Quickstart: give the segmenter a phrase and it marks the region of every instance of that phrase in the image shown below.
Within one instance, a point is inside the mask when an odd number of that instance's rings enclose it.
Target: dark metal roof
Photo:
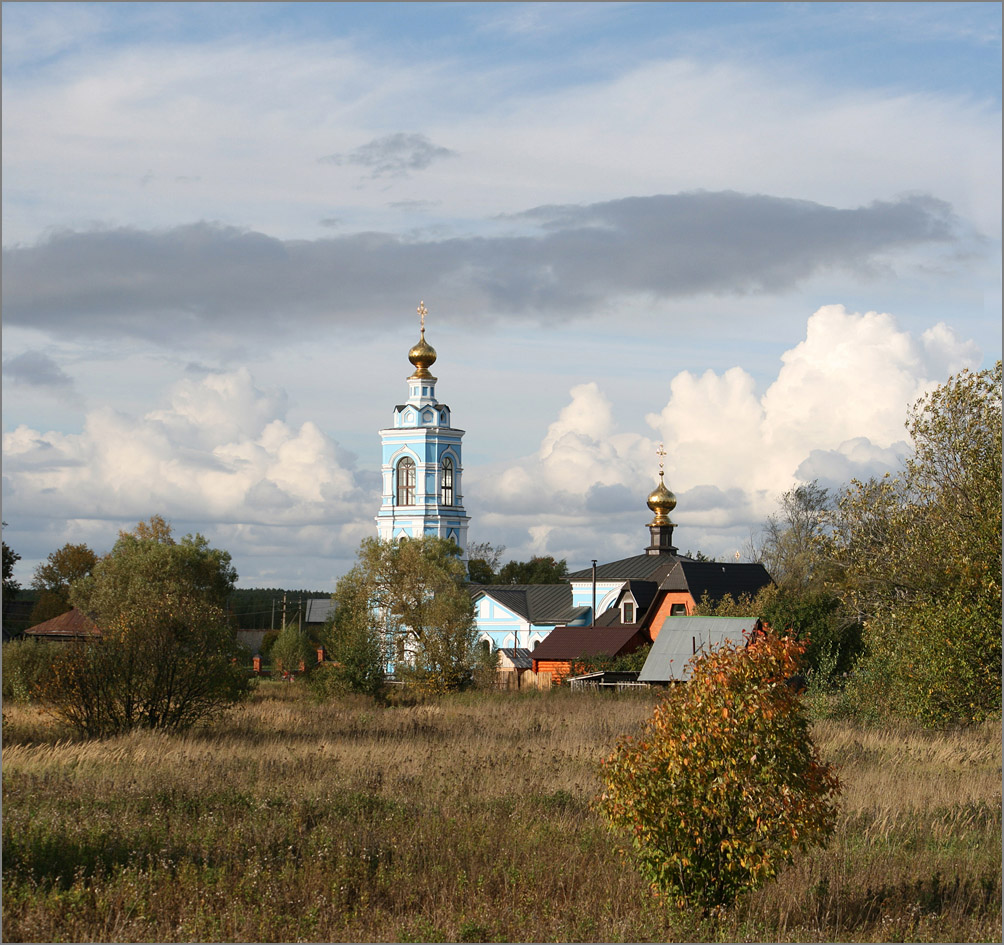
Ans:
[[[639,681],[659,683],[686,680],[690,674],[690,662],[695,653],[706,652],[728,640],[737,645],[743,645],[756,623],[756,617],[678,617],[666,617],[661,627],[639,677]]]
[[[532,652],[532,659],[537,660],[573,660],[579,657],[604,655],[614,657],[623,652],[630,652],[648,641],[641,633],[637,627],[600,628],[556,627]]]
[[[688,591],[698,603],[706,593],[711,602],[719,602],[727,593],[736,599],[742,595],[754,595],[762,588],[772,583],[770,576],[762,564],[709,562],[680,559],[675,567],[668,572],[660,584],[660,589],[668,591]]]
[[[659,586],[656,582],[646,581],[629,580],[625,584],[613,605],[595,618],[594,625],[598,627],[615,627],[628,626],[637,627],[643,624],[648,613],[659,592]],[[634,622],[625,625],[621,618],[621,604],[624,598],[629,592],[634,598],[636,605]]]
[[[475,593],[482,592],[529,622],[536,624],[561,624],[574,619],[580,614],[583,608],[572,608],[572,589],[568,583],[540,585],[483,585],[471,590]]]
[[[636,603],[636,623],[641,622],[658,593],[658,584],[653,581],[629,580],[619,596],[618,604],[629,591]]]
[[[532,664],[531,651],[526,648],[504,648],[499,648],[498,652],[506,656],[515,669],[532,669]]]
[[[634,579],[659,581],[679,560],[685,560],[674,555],[664,554],[654,555],[642,554],[604,564],[598,564],[596,570],[597,580],[625,580]],[[567,580],[577,582],[590,581],[592,577],[592,569],[588,568],[568,575]]]
[[[45,638],[74,639],[100,637],[100,632],[94,622],[85,614],[76,607],[67,612],[30,628],[25,631],[25,635]]]

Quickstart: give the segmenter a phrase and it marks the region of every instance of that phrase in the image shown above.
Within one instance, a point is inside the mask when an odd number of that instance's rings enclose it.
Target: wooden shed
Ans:
[[[531,652],[534,673],[551,672],[553,683],[558,684],[567,676],[575,672],[575,664],[580,658],[603,656],[614,658],[629,653],[650,642],[648,636],[637,627],[558,627]]]

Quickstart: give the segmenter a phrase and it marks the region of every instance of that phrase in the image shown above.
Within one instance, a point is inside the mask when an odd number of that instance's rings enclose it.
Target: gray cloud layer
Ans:
[[[55,393],[64,394],[69,393],[73,387],[73,381],[48,354],[41,351],[29,350],[3,362],[3,372],[7,378],[30,386],[49,390]]]
[[[415,296],[449,298],[452,309],[440,317],[466,321],[481,311],[547,319],[569,317],[594,311],[612,299],[639,293],[665,298],[711,293],[781,292],[824,268],[844,268],[866,273],[894,252],[922,244],[952,242],[959,226],[947,203],[918,195],[846,211],[806,201],[730,192],[698,193],[629,198],[584,206],[539,207],[518,216],[537,231],[517,236],[468,236],[426,241],[382,233],[359,233],[314,240],[283,240],[226,226],[200,223],[155,232],[127,228],[54,234],[37,245],[4,249],[3,305],[7,321],[73,336],[107,334],[176,339],[211,333],[269,331],[280,318],[286,326],[391,318],[413,307]]]
[[[427,168],[434,160],[454,156],[456,152],[435,144],[423,134],[399,132],[374,139],[346,154],[332,154],[319,158],[320,163],[357,165],[369,169],[372,177],[397,176],[406,176],[408,172]]]

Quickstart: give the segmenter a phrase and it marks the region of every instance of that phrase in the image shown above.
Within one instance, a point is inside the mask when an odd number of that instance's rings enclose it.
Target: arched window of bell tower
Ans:
[[[397,505],[415,505],[416,469],[414,460],[406,456],[399,461],[396,470],[396,489]]]
[[[453,460],[448,456],[443,458],[441,466],[441,505],[452,506],[454,503],[454,469]]]

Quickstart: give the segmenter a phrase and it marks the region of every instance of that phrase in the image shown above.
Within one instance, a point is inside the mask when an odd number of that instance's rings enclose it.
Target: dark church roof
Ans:
[[[514,613],[534,624],[562,624],[575,619],[584,612],[586,608],[572,607],[572,589],[568,583],[540,585],[483,585],[472,588],[472,593],[483,592]]]
[[[744,595],[753,596],[762,588],[773,582],[762,563],[729,563],[698,561],[687,559],[679,559],[676,567],[672,568],[660,583],[660,589],[666,591],[688,591],[697,603],[706,595],[712,603],[716,603],[728,594],[735,599]]]
[[[583,657],[604,655],[614,657],[623,652],[630,652],[648,641],[635,626],[612,628],[594,628],[556,627],[532,652],[532,659],[537,660],[572,660]]]
[[[754,595],[763,587],[772,583],[770,576],[762,564],[697,561],[686,557],[664,554],[652,555],[644,554],[596,566],[597,581],[627,581],[638,604],[639,614],[652,603],[645,585],[655,585],[662,591],[688,591],[698,603],[706,593],[712,603],[718,602],[728,593],[735,599],[743,595]],[[592,568],[569,574],[568,580],[578,582],[591,580]]]
[[[629,626],[636,627],[644,622],[649,610],[659,594],[659,585],[653,581],[628,580],[625,584],[614,605],[598,616],[595,621],[595,626],[602,627],[616,627]],[[628,592],[633,596],[636,604],[635,611],[635,620],[629,624],[623,624],[621,618],[621,609],[620,604]]]
[[[674,555],[661,554],[657,555],[642,554],[604,564],[598,564],[596,570],[597,581],[639,579],[660,580],[678,561],[687,560]],[[588,568],[568,575],[567,580],[575,582],[588,581],[592,579],[592,569]]]

